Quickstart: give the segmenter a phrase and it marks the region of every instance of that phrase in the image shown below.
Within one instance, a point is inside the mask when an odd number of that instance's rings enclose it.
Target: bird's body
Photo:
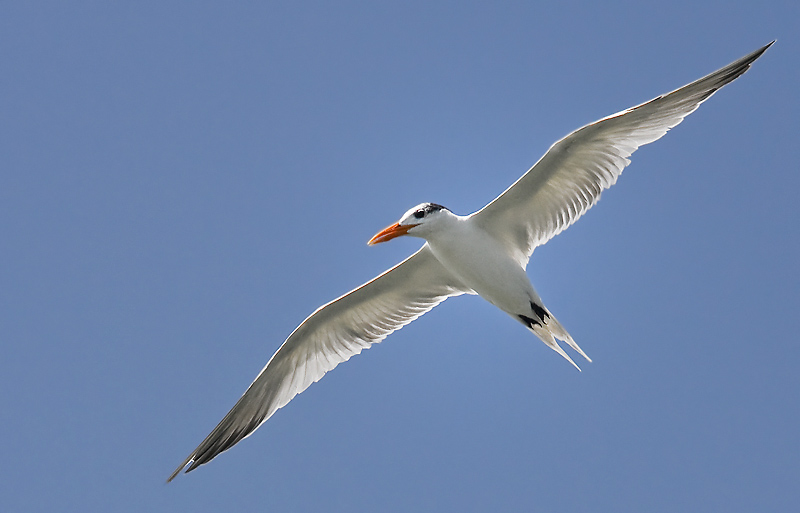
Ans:
[[[399,221],[371,238],[370,245],[404,235],[415,236],[427,241],[421,249],[401,263],[362,286],[314,311],[284,342],[237,403],[209,435],[170,476],[170,481],[185,467],[187,473],[217,456],[250,434],[280,408],[331,369],[419,317],[449,297],[476,293],[520,322],[564,358],[577,367],[556,340],[562,340],[588,360],[589,359],[544,304],[526,275],[526,266],[534,249],[568,227],[597,202],[602,191],[614,184],[636,149],[660,138],[720,88],[740,76],[772,43],[709,75],[668,94],[585,126],[555,143],[541,159],[515,183],[484,208],[468,216],[459,216],[438,204],[426,203],[410,209]]]
[[[437,259],[465,288],[471,290],[502,310],[509,312],[517,311],[534,299],[536,295],[524,269],[505,252],[491,234],[479,227],[467,216],[457,216],[447,211],[440,215],[445,218],[446,226],[426,238],[431,251]]]
[[[555,342],[552,338],[560,338],[575,348],[583,357],[588,358],[546,308],[529,279],[525,269],[527,261],[522,264],[511,256],[494,236],[477,223],[473,216],[458,216],[443,208],[439,214],[441,227],[426,236],[427,244],[431,252],[464,291],[477,294],[525,325],[551,347],[577,367],[571,359]]]

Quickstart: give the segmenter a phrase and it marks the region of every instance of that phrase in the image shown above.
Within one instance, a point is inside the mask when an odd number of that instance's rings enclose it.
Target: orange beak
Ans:
[[[368,241],[368,245],[372,245],[388,241],[394,238],[404,235],[412,228],[418,224],[403,225],[402,227],[399,223],[396,223],[384,229],[378,233]]]

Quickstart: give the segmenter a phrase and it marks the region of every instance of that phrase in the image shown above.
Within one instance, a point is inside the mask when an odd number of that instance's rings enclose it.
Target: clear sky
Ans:
[[[800,5],[796,0],[757,2],[423,2],[1,2],[0,7],[0,363],[0,510],[101,512],[210,511],[594,511],[790,511],[800,499],[800,346],[797,333],[800,283],[799,171]],[[518,178],[556,139],[587,123],[688,83],[774,40],[779,40],[744,76],[721,91],[663,139],[639,150],[615,187],[580,222],[534,253],[528,272],[547,305],[594,360],[580,373],[505,314],[476,297],[455,298],[324,377],[231,451],[167,486],[165,478],[221,419],[288,334],[316,307],[373,277],[420,246],[415,238],[368,248],[365,241],[417,203],[433,200],[463,215],[478,209]]]

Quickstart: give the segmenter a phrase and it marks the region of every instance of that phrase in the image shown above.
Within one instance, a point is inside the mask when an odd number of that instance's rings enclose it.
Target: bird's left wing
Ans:
[[[596,203],[602,191],[614,184],[624,168],[630,163],[629,156],[641,146],[653,142],[664,135],[719,89],[747,71],[752,63],[766,51],[775,41],[690,84],[640,105],[607,117],[577,130],[555,143],[541,159],[515,183],[485,207],[472,215],[474,222],[493,235],[520,264],[525,266],[534,249],[565,229]]]
[[[316,310],[290,335],[239,400],[217,426],[167,480],[170,481],[188,465],[187,472],[209,461],[253,432],[276,411],[338,364],[347,360],[427,312],[447,298],[469,292],[439,262],[426,244],[417,252],[399,264],[362,286]]]

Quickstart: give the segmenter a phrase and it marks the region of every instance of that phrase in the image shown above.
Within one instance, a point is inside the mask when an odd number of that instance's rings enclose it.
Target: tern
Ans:
[[[578,129],[552,145],[542,158],[509,188],[479,211],[467,216],[457,215],[441,205],[426,202],[407,211],[399,221],[376,234],[367,244],[382,243],[403,235],[424,239],[423,248],[369,282],[317,309],[291,333],[231,410],[168,479],[168,483],[184,469],[188,472],[206,463],[244,439],[282,407],[333,368],[434,308],[449,297],[476,293],[518,321],[571,364],[577,366],[556,340],[561,340],[587,360],[591,361],[542,301],[526,275],[526,267],[533,250],[567,228],[596,203],[602,191],[613,185],[629,162],[629,157],[641,146],[661,138],[714,93],[744,73],[774,42],[692,83],[640,105],[609,116]]]

